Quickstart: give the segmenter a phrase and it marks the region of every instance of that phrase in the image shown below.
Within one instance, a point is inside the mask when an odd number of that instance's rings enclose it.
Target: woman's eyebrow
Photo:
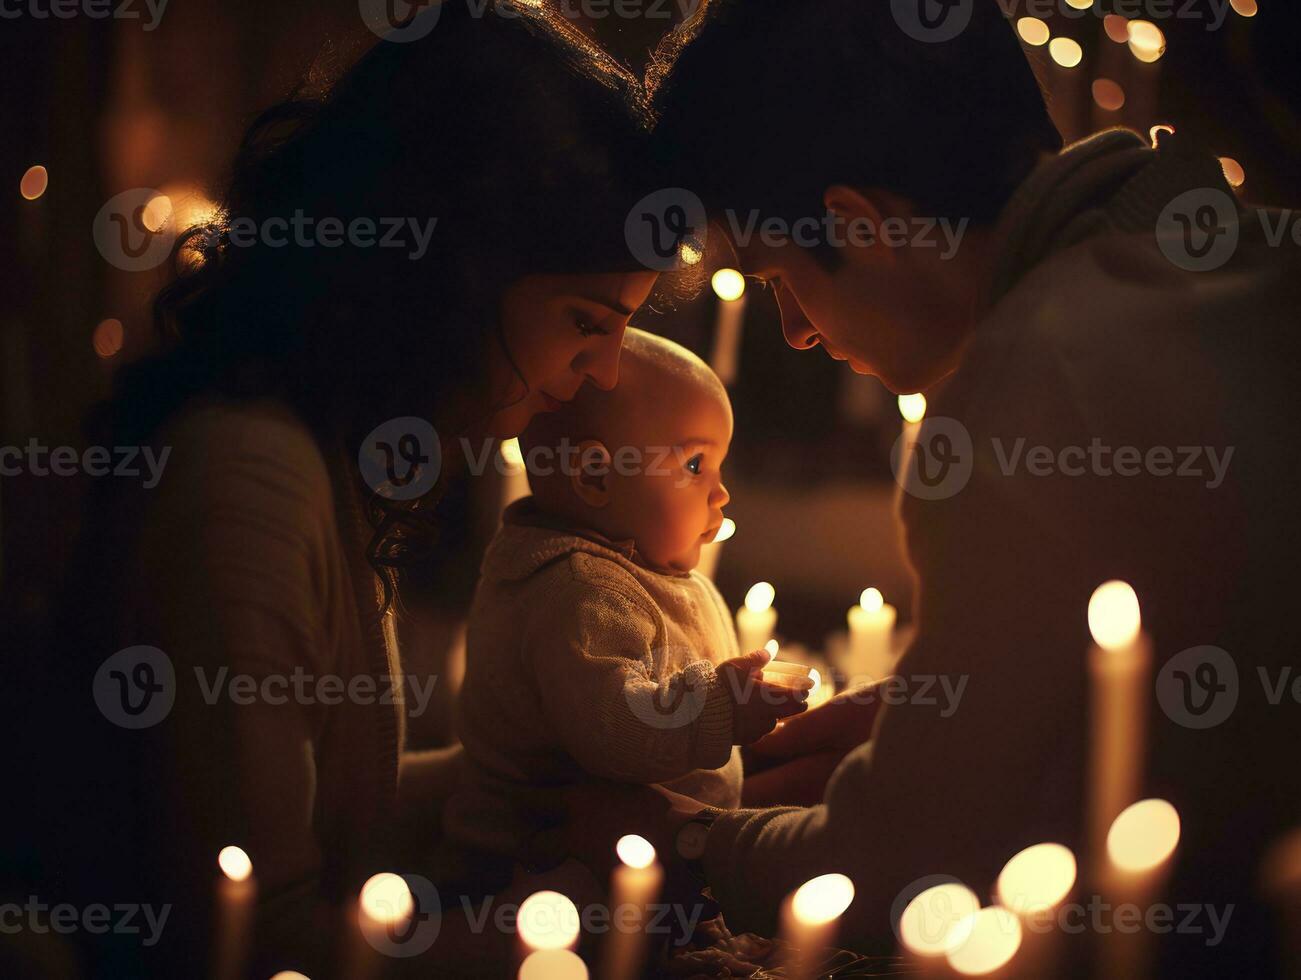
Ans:
[[[578,297],[586,302],[606,308],[625,317],[630,317],[636,312],[619,301],[601,297],[580,296]]]

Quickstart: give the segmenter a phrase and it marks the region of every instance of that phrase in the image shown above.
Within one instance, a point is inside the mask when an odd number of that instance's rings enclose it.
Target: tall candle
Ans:
[[[786,977],[790,980],[810,980],[815,976],[818,965],[825,959],[827,947],[833,943],[840,918],[854,899],[853,882],[843,874],[832,873],[819,876],[804,883],[784,903],[782,913],[782,937],[788,945],[786,952]]]
[[[867,588],[861,594],[859,603],[848,611],[849,638],[847,652],[846,673],[857,682],[865,679],[878,680],[887,676],[893,668],[893,633],[898,613],[893,605],[885,603],[881,592],[875,588]]]
[[[1145,799],[1130,805],[1115,819],[1106,840],[1107,862],[1101,881],[1101,895],[1113,909],[1126,904],[1134,904],[1145,917],[1147,908],[1158,900],[1167,879],[1180,836],[1181,825],[1178,813],[1169,802],[1157,799]],[[1146,928],[1129,933],[1114,928],[1098,937],[1098,977],[1138,978],[1149,976],[1152,959],[1151,935]]]
[[[352,980],[364,980],[377,976],[382,972],[384,960],[381,950],[390,942],[389,936],[401,930],[414,911],[414,900],[406,881],[397,874],[385,872],[373,876],[363,885],[353,909],[347,976]]]
[[[748,653],[763,648],[773,637],[777,620],[777,613],[773,606],[775,595],[775,588],[769,582],[758,582],[748,590],[743,606],[736,614],[739,647],[742,653]]]
[[[1062,935],[1056,924],[1057,911],[1070,895],[1077,880],[1077,861],[1069,848],[1057,843],[1040,843],[1022,850],[1006,863],[997,880],[995,894],[998,903],[1018,916],[1024,926],[1022,946],[1018,956],[1018,965],[1029,976],[1060,976],[1061,944]]]
[[[543,950],[571,950],[577,945],[581,929],[579,912],[573,901],[561,893],[551,890],[542,890],[529,895],[520,905],[517,915],[518,949],[521,962],[533,952]]]
[[[954,880],[937,884],[918,893],[905,907],[898,924],[898,934],[903,955],[914,975],[926,978],[939,978],[954,975],[944,957],[965,943],[969,936],[974,921],[971,917],[980,909],[979,898],[968,888]]]
[[[718,299],[718,309],[713,352],[711,358],[711,367],[725,385],[731,385],[736,379],[744,317],[747,300],[745,294],[745,281],[743,275],[735,269],[723,268],[714,273],[711,282]]]
[[[1091,867],[1100,874],[1105,856],[1107,835],[1116,816],[1139,797],[1146,757],[1147,700],[1152,653],[1150,640],[1141,628],[1141,616],[1138,598],[1129,584],[1112,579],[1095,589],[1088,606],[1088,623],[1094,642],[1088,653],[1088,667],[1091,683],[1091,756],[1089,786],[1089,839]]]
[[[238,846],[230,845],[220,850],[217,861],[221,872],[217,884],[217,917],[212,954],[213,960],[213,977],[217,980],[232,980],[243,975],[249,953],[257,888],[251,861],[246,852]]]
[[[531,952],[523,960],[518,973],[518,980],[588,980],[589,974],[585,963],[576,953],[567,949],[545,949]]]
[[[650,917],[650,908],[658,899],[663,883],[663,869],[657,861],[654,847],[644,838],[637,835],[626,835],[616,843],[616,852],[621,862],[612,873],[610,890],[611,928],[604,947],[599,976],[606,980],[633,980],[641,976],[648,945],[645,929]]]
[[[898,472],[902,473],[907,471],[910,457],[926,412],[927,402],[925,396],[920,393],[899,395],[897,402],[903,422],[901,436],[902,444],[897,465]]]
[[[503,510],[513,502],[529,494],[528,477],[518,438],[502,440],[499,451],[503,462],[503,483],[502,506]]]

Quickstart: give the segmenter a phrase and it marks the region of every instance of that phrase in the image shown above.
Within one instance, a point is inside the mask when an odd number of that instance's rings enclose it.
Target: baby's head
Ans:
[[[633,539],[641,555],[652,565],[685,572],[696,566],[702,545],[712,540],[723,520],[722,509],[730,499],[719,472],[733,436],[733,418],[728,396],[720,380],[702,360],[682,346],[655,335],[629,327],[622,350],[619,383],[608,391],[589,384],[556,412],[537,415],[519,440],[535,500],[544,511],[617,540]]]

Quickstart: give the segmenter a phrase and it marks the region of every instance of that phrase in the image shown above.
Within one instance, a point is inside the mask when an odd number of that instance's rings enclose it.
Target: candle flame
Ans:
[[[652,844],[643,837],[634,834],[621,837],[616,844],[616,852],[620,860],[627,866],[638,869],[643,869],[648,867],[656,861],[656,851]]]
[[[843,874],[833,873],[819,876],[806,882],[797,889],[792,900],[792,912],[798,921],[807,925],[820,925],[828,923],[840,917],[851,903],[854,897],[854,887],[852,881]]]
[[[736,524],[731,518],[724,518],[717,533],[710,543],[718,544],[728,540],[736,534]]]
[[[409,917],[414,907],[413,897],[405,880],[397,874],[386,872],[374,875],[366,881],[360,892],[359,902],[362,913],[372,921],[382,924],[400,923]]]
[[[1137,60],[1147,63],[1152,63],[1160,59],[1166,51],[1167,45],[1165,35],[1154,23],[1144,20],[1133,20],[1128,23],[1127,28],[1129,49]]]
[[[746,286],[744,276],[737,270],[730,268],[723,268],[715,272],[711,280],[712,287],[716,295],[722,300],[728,302],[733,302],[740,299],[744,294]]]
[[[1038,47],[1048,43],[1050,36],[1049,26],[1039,18],[1031,16],[1020,17],[1016,24],[1018,32],[1022,40],[1029,45]]]
[[[239,847],[232,844],[221,849],[218,855],[218,865],[224,875],[231,881],[240,882],[247,880],[252,875],[252,862],[246,852]]]
[[[927,889],[915,896],[905,909],[899,921],[899,938],[904,947],[916,955],[933,957],[941,955],[963,944],[969,937],[973,922],[970,916],[980,909],[979,899],[969,888],[956,882],[947,882]]]
[[[518,438],[511,438],[502,441],[500,448],[501,456],[510,469],[517,471],[524,468],[524,460]]]
[[[748,590],[744,602],[745,607],[752,612],[761,612],[771,608],[775,598],[775,588],[769,582],[758,582]]]
[[[308,976],[296,971],[289,970],[278,972],[271,977],[271,980],[309,980]]]
[[[544,890],[532,894],[521,903],[517,914],[519,935],[522,941],[533,949],[545,950],[568,949],[577,941],[580,930],[579,912],[573,902],[563,894],[549,890]]]
[[[996,892],[999,903],[1019,913],[1036,912],[1054,908],[1062,902],[1074,886],[1077,874],[1077,861],[1069,848],[1057,843],[1040,843],[1024,849],[1007,862],[997,880]]]
[[[1133,804],[1119,814],[1109,830],[1106,847],[1109,859],[1114,866],[1127,872],[1139,872],[1152,869],[1167,859],[1173,852],[1179,842],[1181,825],[1178,813],[1169,802],[1159,799],[1146,799]]]
[[[977,976],[991,973],[1008,963],[1016,954],[1022,944],[1022,930],[1019,920],[1006,909],[999,906],[990,906],[971,914],[967,919],[970,924],[965,942],[945,954],[950,966],[962,975]]]
[[[518,980],[588,980],[589,974],[586,964],[578,955],[567,949],[545,949],[532,952],[524,960],[518,973]]]
[[[779,651],[779,645],[777,639],[769,639],[764,645],[763,649],[768,653],[770,662],[775,659]]]
[[[34,201],[43,196],[48,188],[48,169],[40,164],[27,169],[20,182],[20,192],[23,198],[29,201]]]
[[[1231,8],[1242,17],[1249,18],[1256,16],[1258,9],[1257,0],[1231,0]]]
[[[922,421],[926,412],[927,404],[925,396],[920,393],[899,395],[898,400],[899,411],[906,422],[915,423]]]
[[[1049,44],[1049,53],[1053,60],[1059,65],[1065,68],[1073,68],[1079,65],[1083,58],[1083,50],[1079,43],[1070,38],[1064,37],[1052,38]]]
[[[1111,651],[1125,648],[1135,640],[1141,630],[1141,614],[1138,599],[1132,587],[1123,581],[1111,580],[1096,588],[1088,604],[1088,618],[1089,628],[1095,643],[1104,649]]]
[[[1237,160],[1231,157],[1221,157],[1219,160],[1227,182],[1234,188],[1240,187],[1245,183],[1246,177],[1244,168]]]
[[[812,686],[809,691],[809,697],[811,700],[821,687],[822,681],[820,673],[816,668],[810,667],[808,673]]]
[[[860,594],[859,604],[866,611],[870,613],[875,613],[880,611],[884,605],[884,599],[880,590],[874,587],[869,587]]]

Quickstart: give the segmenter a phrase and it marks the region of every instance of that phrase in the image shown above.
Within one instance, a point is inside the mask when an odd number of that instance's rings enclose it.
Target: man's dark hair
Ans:
[[[970,8],[970,22],[955,38],[941,42],[918,40],[902,27],[894,12],[908,6],[893,0],[701,0],[706,6],[662,45],[648,74],[659,119],[655,138],[682,185],[701,195],[711,212],[734,209],[791,219],[823,213],[822,194],[830,184],[883,188],[908,198],[925,215],[990,224],[1043,153],[1061,149],[1061,138],[1049,118],[1041,90],[1011,25],[995,0],[964,0],[949,16]]]

